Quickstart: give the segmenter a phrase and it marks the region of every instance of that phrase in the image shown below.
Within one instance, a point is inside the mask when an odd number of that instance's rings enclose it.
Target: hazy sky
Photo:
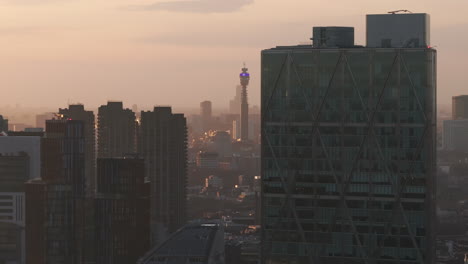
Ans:
[[[425,12],[431,14],[431,44],[438,49],[438,76],[439,104],[449,104],[451,96],[457,94],[468,94],[468,85],[466,79],[468,64],[468,52],[465,46],[468,41],[468,0],[462,0],[286,0],[83,0],[0,0],[0,104],[63,107],[69,102],[74,103],[80,102],[90,107],[95,107],[109,100],[123,100],[126,107],[134,103],[145,106],[150,106],[158,104],[191,107],[204,100],[212,100],[216,108],[227,107],[228,102],[234,95],[240,69],[244,60],[252,73],[249,95],[251,104],[259,104],[259,77],[260,50],[278,45],[298,44],[311,38],[311,26],[355,26],[357,44],[364,44],[365,24],[365,13],[382,13],[398,9],[408,9],[414,12]]]

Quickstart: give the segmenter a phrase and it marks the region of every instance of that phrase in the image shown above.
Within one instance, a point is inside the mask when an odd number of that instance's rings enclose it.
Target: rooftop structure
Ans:
[[[373,14],[367,15],[367,47],[384,48],[409,48],[426,47],[430,46],[430,18],[428,14],[420,13],[391,13],[389,14]]]
[[[354,46],[354,27],[313,27],[313,46],[319,48],[348,48]]]
[[[200,223],[192,223],[185,226],[170,236],[167,240],[153,248],[143,257],[138,262],[138,264],[196,264],[224,264],[224,230],[223,225],[219,222],[202,222]]]

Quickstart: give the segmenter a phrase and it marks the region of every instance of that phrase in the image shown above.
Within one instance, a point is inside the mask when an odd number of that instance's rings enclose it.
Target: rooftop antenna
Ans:
[[[402,13],[412,13],[412,12],[408,10],[402,10],[404,9],[400,10],[390,11],[387,13],[391,14]]]

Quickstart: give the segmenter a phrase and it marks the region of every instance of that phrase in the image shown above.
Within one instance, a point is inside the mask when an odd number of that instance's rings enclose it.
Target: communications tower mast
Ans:
[[[240,135],[241,141],[247,141],[248,139],[248,119],[249,115],[248,113],[249,109],[247,97],[247,87],[249,83],[250,78],[250,74],[248,72],[248,68],[245,67],[245,63],[244,62],[244,68],[243,66],[242,71],[240,74],[240,82],[242,87],[241,94],[241,115],[240,122],[241,128],[240,126],[241,133]]]

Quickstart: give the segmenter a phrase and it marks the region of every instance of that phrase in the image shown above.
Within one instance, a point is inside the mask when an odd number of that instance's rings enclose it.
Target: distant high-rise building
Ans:
[[[212,144],[210,148],[210,150],[211,150],[218,153],[220,157],[231,157],[232,155],[232,141],[231,137],[229,133],[225,131],[216,131],[212,139]]]
[[[212,105],[211,101],[204,101],[200,103],[200,114],[202,121],[202,125],[204,132],[208,131],[211,127],[212,121]]]
[[[240,114],[241,104],[241,99],[242,87],[241,85],[237,85],[236,88],[236,92],[235,97],[231,100],[230,101],[229,108],[229,112],[232,114]]]
[[[129,109],[123,109],[123,105],[122,102],[108,102],[108,104],[99,107],[98,116],[98,158],[122,157],[128,154],[136,153],[136,120],[135,113]]]
[[[235,119],[237,120],[233,120],[232,123],[231,135],[232,139],[236,140],[240,139],[240,124],[239,120]]]
[[[261,89],[262,125],[262,196],[262,264],[281,263],[392,263],[423,264],[434,263],[435,255],[435,225],[436,77],[436,51],[426,46],[415,45],[401,46],[397,43],[416,42],[413,37],[425,34],[406,34],[415,25],[409,24],[411,14],[388,14],[368,17],[368,41],[382,38],[373,34],[387,33],[387,17],[400,26],[392,25],[391,35],[383,37],[399,41],[384,41],[386,48],[340,46],[350,41],[340,40],[335,42],[335,47],[307,46],[282,46],[262,51],[262,85]]]
[[[251,118],[248,122],[248,137],[246,137],[250,140],[255,140],[258,135],[259,130],[260,132],[258,121]],[[242,127],[242,123],[238,120],[234,120],[232,124],[233,124],[232,129],[232,138],[236,140],[241,139]]]
[[[190,129],[190,131],[196,135],[199,135],[205,133],[202,120],[200,115],[196,114],[198,115],[190,115],[188,118],[188,122]]]
[[[467,138],[468,134],[468,119],[459,119],[455,120],[443,120],[443,147],[445,150],[454,151],[468,152],[468,142]]]
[[[240,82],[242,87],[241,98],[241,109],[240,120],[241,130],[240,128],[241,133],[241,137],[240,137],[242,141],[247,141],[248,139],[248,135],[249,131],[248,127],[249,123],[249,109],[248,102],[247,87],[249,83],[250,78],[250,74],[248,73],[248,69],[244,66],[240,75]]]
[[[46,120],[52,119],[56,116],[54,115],[56,114],[48,112],[50,113],[45,113],[36,115],[36,127],[39,128],[45,128]]]
[[[41,151],[41,179],[33,179],[26,183],[26,249],[28,253],[26,259],[28,264],[57,263],[82,263],[84,244],[84,221],[87,212],[84,207],[85,189],[84,150],[84,126],[82,121],[62,119],[64,120],[47,120],[46,125],[46,136],[42,138]]]
[[[8,136],[0,136],[0,153],[5,155],[12,154],[18,155],[21,153],[27,153],[29,161],[28,164],[28,179],[40,178],[41,168],[41,153],[40,155],[41,147],[41,138],[37,136],[11,136],[12,133],[9,133]]]
[[[146,178],[151,181],[151,208],[151,232],[153,245],[166,239],[167,235],[174,232],[186,223],[186,192],[187,170],[187,131],[186,120],[183,114],[173,114],[170,107],[155,107],[153,112],[147,111],[141,111],[141,120],[139,140],[139,153],[145,161]]]
[[[24,183],[28,180],[30,173],[30,158],[26,152],[4,154],[0,145],[0,235],[0,263],[25,263],[26,252],[25,249],[25,189]]]
[[[95,189],[95,173],[96,169],[95,162],[96,152],[95,141],[95,119],[93,111],[86,111],[83,105],[78,104],[76,105],[69,105],[69,108],[59,109],[59,114],[68,119],[75,120],[83,121],[84,129],[85,153],[85,163],[86,191],[87,195],[90,196],[94,193]]]
[[[5,119],[1,114],[0,117],[0,132],[7,132],[8,130],[8,119]]]
[[[468,95],[462,95],[458,96],[453,96],[452,99],[452,118],[453,120],[460,119],[468,119]]]
[[[149,230],[149,190],[146,190],[146,185],[144,181],[144,163],[143,159],[131,157],[123,158],[106,158],[97,160],[97,191],[94,201],[94,224],[93,228],[94,232],[94,263],[105,264],[120,264],[135,263],[149,248],[150,235]]]

